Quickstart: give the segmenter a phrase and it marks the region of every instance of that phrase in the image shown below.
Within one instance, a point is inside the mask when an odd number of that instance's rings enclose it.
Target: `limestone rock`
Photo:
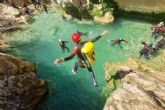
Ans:
[[[95,16],[94,19],[95,22],[106,24],[111,23],[114,21],[114,16],[111,14],[109,13],[107,13],[102,17]]]
[[[10,6],[4,5],[5,4],[0,4],[0,5],[2,8],[1,12],[2,12],[3,15],[7,15],[16,16],[20,15],[20,11],[17,9]]]
[[[110,85],[111,75],[112,73],[116,72],[117,79],[115,79],[120,81],[121,85],[118,89],[114,91],[108,99],[104,107],[104,110],[165,110],[165,73],[164,69],[160,69],[158,68],[163,68],[165,65],[165,60],[160,64],[162,65],[157,65],[158,67],[154,66],[159,63],[160,63],[160,59],[165,58],[161,56],[159,60],[157,60],[153,61],[155,65],[150,64],[146,64],[143,62],[136,59],[129,58],[124,64],[113,64],[109,63],[105,64],[106,76],[105,75],[108,84],[106,85],[108,86]]]
[[[0,21],[0,32],[9,31],[9,30],[13,30],[16,29],[14,30],[19,29],[19,26],[17,24],[15,20],[2,20],[4,21]]]
[[[119,9],[127,11],[141,12],[144,13],[154,13],[152,12],[157,13],[165,13],[165,9],[164,4],[165,4],[165,0],[152,0],[151,2],[147,0],[114,0],[117,4],[119,8]]]
[[[37,104],[40,102],[43,96],[46,92],[46,88],[45,81],[37,79],[35,73],[36,69],[34,65],[34,64],[31,63],[17,58],[1,54],[0,55],[0,103],[0,109],[3,110],[20,110],[18,109],[25,110],[32,110],[36,109]]]

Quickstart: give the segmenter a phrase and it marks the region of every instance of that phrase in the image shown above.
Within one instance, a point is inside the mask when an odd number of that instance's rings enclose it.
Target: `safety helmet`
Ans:
[[[60,42],[63,40],[61,39],[57,40]]]
[[[72,40],[74,43],[78,43],[80,40],[80,34],[78,33],[74,33],[72,36]]]

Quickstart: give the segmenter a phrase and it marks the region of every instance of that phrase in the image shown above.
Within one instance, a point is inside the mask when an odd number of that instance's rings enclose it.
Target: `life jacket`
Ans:
[[[82,60],[83,64],[87,67],[90,67],[95,61],[95,57],[94,48],[94,44],[92,42],[88,41],[84,43],[81,47],[81,51],[82,57],[83,55],[86,59],[84,60],[88,60],[88,63],[90,64],[86,64],[85,61]]]

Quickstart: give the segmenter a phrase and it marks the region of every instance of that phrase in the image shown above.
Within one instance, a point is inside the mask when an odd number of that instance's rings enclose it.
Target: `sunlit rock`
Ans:
[[[20,11],[17,9],[10,6],[5,5],[1,4],[0,5],[1,9],[2,7],[1,11],[1,14],[6,15],[16,16],[20,15]]]
[[[106,24],[111,23],[114,21],[114,16],[112,14],[108,13],[106,13],[103,17],[95,16],[94,19],[95,22]]]
[[[109,80],[113,79],[111,77],[112,73],[116,73],[115,76],[116,74],[115,80],[119,80],[120,82],[120,87],[112,93],[110,97],[108,98],[106,103],[104,107],[104,110],[135,110],[133,109],[140,110],[164,110],[165,108],[165,93],[164,95],[165,89],[165,71],[160,69],[158,69],[161,68],[165,65],[165,62],[162,62],[162,64],[156,66],[160,66],[157,69],[155,65],[158,63],[156,58],[155,60],[154,63],[155,61],[154,67],[152,64],[148,64],[148,65],[141,61],[134,59],[130,58],[123,64],[116,64],[106,63],[105,66],[105,77],[109,86],[110,86],[111,81]],[[160,57],[159,62],[163,57]]]

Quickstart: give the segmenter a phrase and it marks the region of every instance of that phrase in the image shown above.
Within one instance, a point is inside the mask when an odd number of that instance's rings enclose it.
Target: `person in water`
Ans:
[[[152,48],[154,44],[154,37],[152,35],[150,39],[149,38],[149,43],[144,42],[144,41],[140,43],[145,47],[143,48],[149,48],[147,49],[152,50]]]
[[[55,60],[54,63],[57,64],[61,63],[62,62],[68,61],[74,58],[74,56],[76,56],[77,54],[78,61],[76,61],[73,70],[72,68],[72,73],[75,74],[77,74],[77,71],[78,67],[85,68],[85,67],[87,68],[92,79],[94,87],[95,86],[97,86],[97,84],[93,70],[91,64],[89,64],[89,62],[87,58],[85,57],[84,56],[82,53],[81,49],[83,44],[86,44],[84,43],[89,42],[87,41],[81,42],[81,35],[78,33],[74,33],[72,36],[72,40],[76,45],[73,50],[71,54],[68,56],[64,58],[60,58]],[[103,32],[98,36],[90,40],[90,42],[95,42],[99,40],[100,38],[108,33],[108,31],[105,31]],[[87,65],[89,66],[86,66]]]
[[[142,48],[139,52],[140,55],[139,56],[140,59],[143,54],[144,56],[148,61],[150,59],[149,54],[149,50],[150,52],[149,48],[144,48],[146,47]]]
[[[68,41],[64,41],[61,39],[58,40],[58,45],[59,45],[63,52],[65,52],[65,50],[66,48],[69,53],[69,48],[64,44],[66,43],[70,43]]]
[[[150,50],[151,49],[152,49],[153,44],[148,43],[144,42],[141,42],[141,43],[143,46],[143,48],[146,48]]]
[[[119,39],[112,40],[112,45],[118,44],[122,49],[121,42],[124,42],[129,43],[127,41],[121,38],[117,38]]]
[[[153,36],[156,40],[159,35],[160,29],[161,28],[156,28],[156,27],[152,29],[152,35],[150,36]]]
[[[153,49],[156,51],[157,50],[160,48],[163,48],[165,45],[165,33],[162,33],[162,39],[156,43]]]

